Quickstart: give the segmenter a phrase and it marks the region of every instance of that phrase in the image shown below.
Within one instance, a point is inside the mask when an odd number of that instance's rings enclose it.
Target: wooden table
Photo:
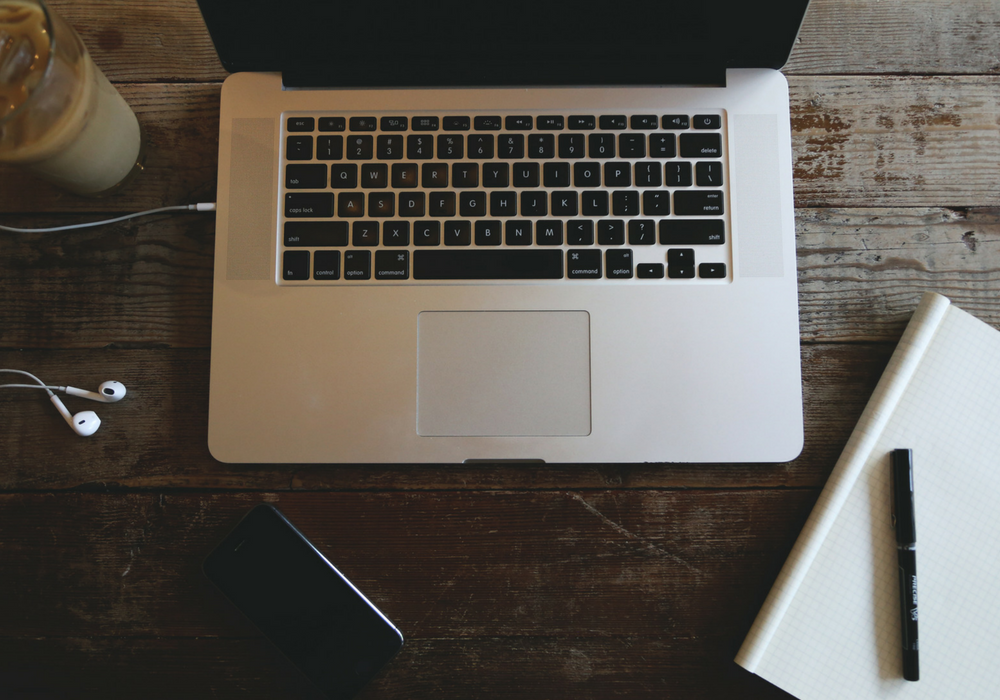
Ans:
[[[243,512],[260,500],[275,503],[402,628],[408,642],[387,673],[363,694],[368,698],[779,698],[787,695],[732,663],[734,656],[922,293],[935,289],[994,326],[1000,326],[1000,9],[994,0],[815,0],[786,70],[791,88],[806,434],[802,456],[788,464],[663,465],[371,466],[227,465],[212,460],[206,446],[214,218],[205,214],[162,215],[75,233],[0,235],[0,366],[31,370],[47,381],[92,389],[108,378],[127,384],[127,400],[97,409],[105,424],[92,439],[74,436],[41,394],[10,391],[0,394],[0,698],[307,698],[299,678],[213,590],[199,572],[202,557]],[[220,83],[225,76],[192,0],[52,0],[52,5],[78,29],[97,62],[133,106],[149,135],[148,171],[128,189],[106,201],[81,200],[0,167],[0,220],[14,226],[56,225],[161,206],[214,200]],[[74,411],[94,407],[70,398]]]

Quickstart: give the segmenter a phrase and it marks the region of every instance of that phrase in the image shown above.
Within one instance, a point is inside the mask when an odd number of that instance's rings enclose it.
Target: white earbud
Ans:
[[[126,389],[124,385],[117,381],[106,381],[99,385],[97,393],[69,386],[63,388],[66,394],[85,398],[106,403],[115,402],[120,400],[126,395]]]
[[[101,421],[97,414],[92,411],[82,411],[72,416],[58,397],[54,395],[50,395],[50,400],[72,429],[80,436],[89,436],[94,434],[101,425]]]

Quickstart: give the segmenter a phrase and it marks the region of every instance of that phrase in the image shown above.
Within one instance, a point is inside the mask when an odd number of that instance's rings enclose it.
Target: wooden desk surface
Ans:
[[[806,435],[803,455],[790,464],[534,466],[241,466],[216,463],[206,447],[214,218],[204,213],[158,216],[96,229],[60,234],[0,234],[0,366],[31,370],[49,382],[92,388],[112,377],[128,385],[127,401],[97,408],[105,424],[93,439],[76,438],[40,394],[0,393],[0,696],[7,698],[305,698],[299,678],[203,580],[199,563],[213,544],[251,503],[276,502],[403,630],[408,643],[386,674],[365,692],[366,698],[788,698],[731,661],[924,290],[938,291],[994,326],[1000,326],[1000,9],[995,0],[814,0],[790,63]],[[51,4],[77,28],[99,64],[135,108],[150,137],[148,171],[128,189],[107,201],[82,200],[0,167],[0,221],[15,226],[55,225],[172,204],[214,200],[221,70],[194,1],[52,0]]]

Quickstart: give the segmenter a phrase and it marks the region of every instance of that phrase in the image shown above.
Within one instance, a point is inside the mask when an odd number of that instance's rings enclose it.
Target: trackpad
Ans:
[[[586,311],[502,311],[464,312],[422,312],[418,318],[417,433],[422,436],[585,436],[591,432],[590,316]]]

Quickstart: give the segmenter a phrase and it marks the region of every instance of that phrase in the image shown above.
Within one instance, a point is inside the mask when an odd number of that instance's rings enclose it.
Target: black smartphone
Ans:
[[[207,576],[292,663],[300,669],[325,695],[334,700],[345,700],[353,697],[392,659],[402,646],[403,638],[398,629],[356,588],[273,506],[262,504],[252,509],[204,562],[203,569]]]

